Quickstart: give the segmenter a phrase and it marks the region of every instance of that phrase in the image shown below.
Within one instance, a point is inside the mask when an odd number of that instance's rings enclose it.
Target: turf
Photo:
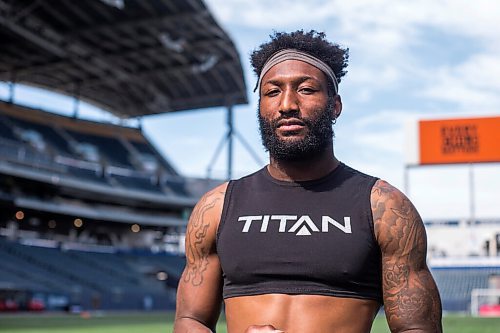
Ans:
[[[159,333],[172,332],[173,313],[107,313],[99,314],[92,314],[89,318],[76,315],[48,314],[30,314],[0,315],[0,332],[25,333],[50,333],[54,332],[81,333]],[[498,333],[500,329],[500,318],[474,318],[466,316],[448,315],[443,320],[444,333]],[[377,317],[371,333],[386,333],[390,332],[385,321],[385,317]],[[224,323],[220,322],[217,332],[226,333]]]

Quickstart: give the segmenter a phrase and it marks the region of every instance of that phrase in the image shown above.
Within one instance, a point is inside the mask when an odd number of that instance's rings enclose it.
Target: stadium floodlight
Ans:
[[[169,50],[171,50],[179,53],[184,51],[185,47],[186,41],[185,39],[181,38],[175,40],[166,32],[161,32],[158,36],[159,40],[163,46]]]
[[[78,228],[82,227],[83,226],[83,222],[82,219],[78,218],[77,217],[74,221],[74,226]]]
[[[162,281],[166,281],[168,278],[168,274],[166,272],[162,271],[161,271],[156,274],[157,280]]]
[[[133,224],[131,227],[131,231],[135,233],[136,233],[140,232],[141,229],[139,225],[137,224]]]
[[[15,216],[17,220],[21,220],[24,219],[24,212],[22,211],[17,211],[15,215]]]

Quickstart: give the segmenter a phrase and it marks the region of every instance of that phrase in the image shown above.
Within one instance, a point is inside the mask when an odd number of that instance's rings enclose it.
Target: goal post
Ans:
[[[500,316],[500,289],[488,288],[490,289],[473,289],[471,293],[471,314],[476,317],[481,316]]]

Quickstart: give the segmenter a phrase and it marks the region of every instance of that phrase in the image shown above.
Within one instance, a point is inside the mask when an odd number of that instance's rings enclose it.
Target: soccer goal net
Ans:
[[[500,317],[500,289],[491,289],[473,289],[471,293],[471,314],[474,316],[496,316]]]

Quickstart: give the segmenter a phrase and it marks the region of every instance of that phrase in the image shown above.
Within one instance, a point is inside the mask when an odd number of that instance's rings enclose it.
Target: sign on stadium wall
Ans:
[[[423,120],[418,122],[417,128],[414,127],[411,147],[408,151],[409,155],[408,164],[417,165],[449,164],[458,163],[477,163],[500,162],[500,117],[485,117],[481,118],[444,119],[436,120]]]

